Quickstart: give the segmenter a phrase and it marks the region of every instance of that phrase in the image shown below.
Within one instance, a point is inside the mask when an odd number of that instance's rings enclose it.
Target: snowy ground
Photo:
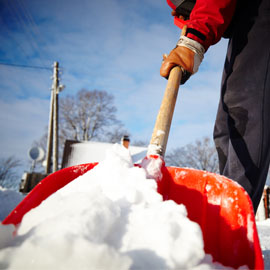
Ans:
[[[93,268],[110,269],[218,269],[226,269],[220,265],[213,263],[209,255],[204,254],[201,233],[198,225],[187,218],[185,206],[177,205],[171,201],[162,202],[161,196],[157,194],[155,181],[147,179],[142,169],[134,167],[125,149],[115,146],[114,150],[110,152],[107,159],[94,169],[82,176],[51,196],[38,207],[26,215],[17,231],[17,236],[13,237],[12,233],[14,229],[12,226],[0,226],[0,269],[32,269],[52,269],[52,267],[59,269],[88,269],[89,263]],[[23,198],[21,194],[10,190],[0,188],[0,219],[2,220]],[[265,261],[265,269],[270,269],[270,218],[264,221],[256,222]],[[31,254],[35,254],[32,260],[28,260]],[[88,184],[91,177],[91,185]]]
[[[259,235],[261,246],[263,253],[265,265],[265,269],[270,269],[270,219],[268,219],[264,221],[257,222],[257,227]]]

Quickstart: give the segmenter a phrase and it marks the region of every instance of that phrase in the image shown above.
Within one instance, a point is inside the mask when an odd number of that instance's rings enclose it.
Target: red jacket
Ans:
[[[190,19],[184,22],[187,26],[187,37],[191,38],[201,43],[207,51],[209,46],[214,44],[218,42],[221,38],[231,21],[235,10],[236,4],[236,0],[196,0],[196,3],[190,15]],[[177,3],[182,2],[178,0],[167,0],[167,2],[175,11]],[[175,24],[181,28],[182,28],[183,24],[178,18],[175,18]]]

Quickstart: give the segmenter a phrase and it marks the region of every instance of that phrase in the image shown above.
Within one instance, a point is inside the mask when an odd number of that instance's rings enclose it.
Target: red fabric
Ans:
[[[199,42],[203,45],[206,50],[212,45],[218,42],[221,38],[230,23],[234,13],[236,4],[236,0],[197,0],[195,5],[190,15],[190,19],[185,23],[188,27],[196,30],[203,34],[206,38],[205,40],[201,40],[198,36],[190,33],[187,36]],[[169,0],[166,1],[173,9],[173,7]],[[177,24],[178,26],[181,24]]]

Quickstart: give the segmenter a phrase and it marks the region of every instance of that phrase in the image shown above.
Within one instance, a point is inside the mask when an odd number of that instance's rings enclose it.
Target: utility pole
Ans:
[[[51,92],[50,114],[49,117],[48,134],[47,145],[47,149],[46,170],[46,174],[52,173],[51,172],[51,165],[53,165],[52,172],[54,172],[58,170],[58,136],[59,138],[58,131],[59,108],[58,101],[58,95],[60,91],[65,87],[61,85],[59,85],[59,64],[58,62],[54,62],[53,75],[53,80]]]
[[[45,173],[47,174],[51,173],[51,166],[52,148],[53,130],[53,118],[54,100],[54,89],[52,85],[51,91],[50,108],[49,119],[48,128],[47,147],[46,168]]]
[[[54,64],[54,74],[53,81],[54,95],[53,122],[53,172],[56,172],[58,169],[58,121],[59,109],[58,104],[59,84],[59,64],[60,63],[56,62]]]

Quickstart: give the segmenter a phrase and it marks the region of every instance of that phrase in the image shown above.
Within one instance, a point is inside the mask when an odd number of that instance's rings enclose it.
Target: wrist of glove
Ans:
[[[193,74],[197,72],[200,65],[204,57],[205,49],[200,43],[185,36],[181,36],[178,42],[176,47],[170,53],[168,57],[165,57],[160,69],[160,75],[166,78],[168,78],[171,69],[175,66],[180,66],[183,72],[182,77],[181,84],[184,84],[189,78]]]

